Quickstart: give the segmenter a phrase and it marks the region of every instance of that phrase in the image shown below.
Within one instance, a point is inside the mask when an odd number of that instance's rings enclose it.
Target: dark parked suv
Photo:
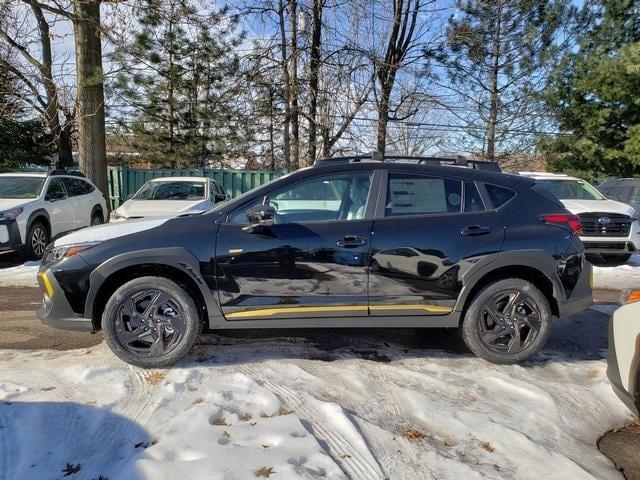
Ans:
[[[591,305],[590,267],[578,236],[581,222],[531,179],[487,171],[490,165],[472,161],[469,168],[443,165],[440,159],[423,159],[356,157],[326,160],[273,181],[202,214],[177,218],[133,221],[87,229],[64,237],[48,247],[39,275],[45,301],[37,313],[44,323],[58,328],[89,331],[102,329],[108,346],[124,361],[147,368],[171,365],[187,353],[203,329],[315,327],[458,327],[466,344],[476,355],[495,363],[521,362],[537,352],[548,337],[552,317],[562,317]]]

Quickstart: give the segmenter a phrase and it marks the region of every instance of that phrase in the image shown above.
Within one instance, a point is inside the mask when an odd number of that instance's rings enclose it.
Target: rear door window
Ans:
[[[460,212],[462,207],[462,182],[458,180],[420,175],[411,173],[389,172],[385,210],[385,217],[450,213]]]

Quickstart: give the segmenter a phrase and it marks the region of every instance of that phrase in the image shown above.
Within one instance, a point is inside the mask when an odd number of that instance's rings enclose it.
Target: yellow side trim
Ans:
[[[226,314],[226,318],[244,318],[270,316],[285,313],[310,313],[333,312],[368,312],[368,307],[365,305],[352,305],[350,306],[332,306],[300,307],[275,307],[234,312]]]
[[[262,317],[272,316],[280,314],[314,313],[337,312],[361,312],[368,313],[369,309],[373,311],[420,310],[431,313],[450,313],[453,309],[435,305],[413,304],[415,305],[374,305],[370,307],[366,305],[323,306],[277,307],[273,307],[233,312],[226,314],[226,317],[230,319]]]
[[[407,305],[403,304],[403,305],[386,304],[384,305],[371,305],[370,308],[371,311],[386,311],[409,310],[422,310],[426,311],[430,313],[449,313],[453,310],[451,308],[434,305],[415,304]]]
[[[39,271],[38,276],[41,281],[42,285],[47,296],[51,298],[54,294],[54,290],[50,281],[46,274],[44,272],[40,272]]]

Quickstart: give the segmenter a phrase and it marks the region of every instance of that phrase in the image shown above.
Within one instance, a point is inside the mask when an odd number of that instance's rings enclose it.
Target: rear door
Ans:
[[[220,226],[216,247],[217,284],[221,307],[227,320],[263,320],[309,318],[344,317],[368,316],[367,296],[368,251],[370,247],[373,209],[370,199],[374,174],[370,171],[352,171],[311,175],[283,186],[265,196],[250,201],[229,214],[227,221]],[[262,233],[247,233],[243,228],[247,226],[246,212],[249,208],[261,204],[271,205],[276,211],[275,224]]]
[[[453,308],[462,287],[462,276],[484,257],[498,255],[504,236],[504,229],[498,212],[487,210],[478,185],[458,178],[449,178],[391,169],[382,176],[383,189],[374,220],[369,281],[369,302],[371,315],[435,315],[449,313]]]

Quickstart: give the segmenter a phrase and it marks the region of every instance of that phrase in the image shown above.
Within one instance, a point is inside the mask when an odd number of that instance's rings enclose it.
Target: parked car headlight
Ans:
[[[47,262],[52,261],[58,261],[64,259],[62,258],[70,257],[89,249],[99,244],[101,242],[92,242],[90,243],[86,243],[67,245],[55,247],[51,250],[47,256]]]
[[[15,219],[17,217],[23,212],[23,208],[22,207],[18,207],[16,208],[11,209],[4,211],[0,211],[0,221],[11,221]]]

